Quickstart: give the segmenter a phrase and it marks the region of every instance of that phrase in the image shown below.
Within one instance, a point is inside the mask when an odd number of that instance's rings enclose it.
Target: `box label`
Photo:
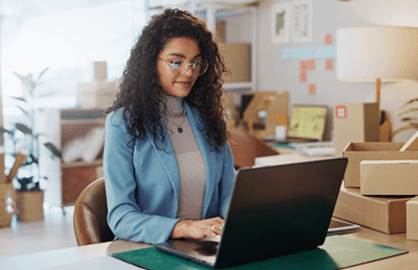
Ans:
[[[347,107],[345,106],[336,106],[335,110],[336,116],[336,118],[341,119],[347,118]]]

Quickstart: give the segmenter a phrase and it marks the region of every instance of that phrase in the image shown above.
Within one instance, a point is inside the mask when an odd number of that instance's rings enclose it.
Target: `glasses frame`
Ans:
[[[192,72],[193,74],[196,70],[196,66],[199,62],[203,62],[206,63],[206,67],[204,71],[200,74],[197,76],[200,76],[204,74],[207,70],[209,66],[209,64],[206,60],[202,59],[199,60],[193,63],[188,63],[183,71],[179,70],[180,74],[176,74],[176,69],[173,68],[174,64],[175,63],[170,63],[170,62],[159,57],[157,58],[159,59],[171,66],[171,70],[174,75],[179,76],[184,73],[187,72],[188,69],[191,65]],[[183,62],[185,61],[181,61],[177,60],[173,62]]]

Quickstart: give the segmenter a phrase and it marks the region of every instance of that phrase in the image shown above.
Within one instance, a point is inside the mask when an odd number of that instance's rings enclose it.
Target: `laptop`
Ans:
[[[332,158],[328,159],[258,168],[245,168],[238,170],[230,203],[222,234],[220,237],[207,238],[199,240],[193,239],[174,239],[155,245],[157,249],[212,268],[222,268],[283,256],[313,249],[323,244],[326,236],[347,164],[348,158]]]

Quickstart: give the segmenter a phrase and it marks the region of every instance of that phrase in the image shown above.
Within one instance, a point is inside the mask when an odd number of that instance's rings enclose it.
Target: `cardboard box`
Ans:
[[[418,130],[403,146],[400,150],[401,151],[414,151],[418,150]]]
[[[94,80],[92,81],[106,81],[107,79],[107,62],[105,61],[97,61],[93,62],[92,68],[94,69],[91,71],[94,75],[92,79]]]
[[[260,139],[264,140],[269,139],[274,139],[275,135],[275,128],[278,123],[276,116],[280,115],[282,114],[287,120],[288,116],[289,96],[288,92],[279,92],[261,91],[257,91],[254,95],[244,112],[243,117],[244,122],[246,122],[248,126],[253,127],[249,129],[249,133],[255,136]],[[265,118],[260,120],[259,114],[261,111],[265,111]]]
[[[230,74],[224,74],[223,79],[226,82],[247,82],[251,81],[251,45],[246,43],[224,43],[219,45],[219,50],[221,55],[223,56],[226,67],[230,70]]]
[[[418,196],[418,160],[373,160],[367,161],[361,161],[360,166],[361,184],[360,193],[363,195],[393,195],[397,196],[410,195]]]
[[[401,152],[399,151],[404,144],[402,143],[376,142],[362,143],[356,142],[352,142],[345,148],[343,152],[343,156],[348,158],[349,160],[345,174],[344,178],[344,182],[346,187],[360,187],[360,162],[364,160],[418,160],[418,151],[407,151]]]
[[[97,107],[105,108],[111,106],[113,102],[113,99],[116,93],[116,82],[95,81],[88,83],[78,83],[77,100],[77,104],[82,108],[99,108]]]
[[[360,188],[347,188],[342,185],[334,211],[333,216],[346,220],[383,232],[387,234],[402,233],[406,231],[406,203],[413,197],[374,197],[360,195]]]
[[[411,240],[418,240],[418,197],[414,197],[414,198],[408,201],[406,205],[407,210],[407,214],[406,221],[407,219],[406,228],[406,239]]]
[[[344,149],[351,142],[379,142],[379,107],[378,103],[343,103],[334,105],[334,112],[333,123],[334,129],[333,133],[336,152],[335,156],[341,157]]]

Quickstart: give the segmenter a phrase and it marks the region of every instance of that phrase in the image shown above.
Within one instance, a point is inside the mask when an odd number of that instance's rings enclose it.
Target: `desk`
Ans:
[[[116,241],[77,247],[44,252],[5,258],[0,259],[0,269],[24,269],[24,270],[41,268],[62,263],[68,263],[75,262],[91,258],[108,255],[117,252],[127,251],[141,248],[152,247],[150,245],[125,241]],[[402,249],[409,251],[409,253],[365,264],[352,267],[345,269],[360,269],[364,270],[371,269],[418,269],[418,241],[406,240],[405,234],[388,235],[363,227],[362,226],[361,231],[344,235],[344,236]]]

